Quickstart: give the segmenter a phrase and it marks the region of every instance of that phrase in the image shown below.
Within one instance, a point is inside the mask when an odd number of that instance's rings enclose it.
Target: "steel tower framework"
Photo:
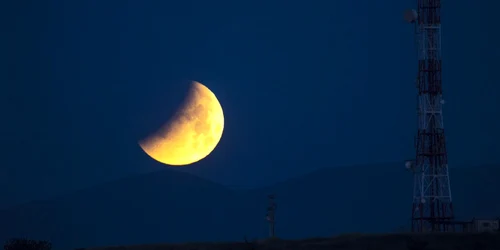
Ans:
[[[417,0],[417,5],[415,27],[418,52],[418,74],[416,83],[418,91],[418,131],[415,139],[416,157],[413,168],[414,174],[414,189],[412,215],[412,231],[416,232],[433,231],[449,231],[448,226],[454,218],[444,130],[443,123],[442,106],[444,102],[442,98],[441,55],[441,0]]]

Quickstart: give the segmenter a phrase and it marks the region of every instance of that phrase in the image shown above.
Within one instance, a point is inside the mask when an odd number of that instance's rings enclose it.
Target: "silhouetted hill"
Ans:
[[[274,192],[277,197],[277,235],[283,238],[325,237],[345,232],[384,232],[393,231],[409,222],[412,193],[412,177],[401,164],[380,164],[374,165],[323,169],[270,187],[242,192],[237,192],[189,174],[166,170],[113,182],[50,201],[29,203],[0,213],[0,240],[10,237],[21,236],[51,240],[57,249],[67,248],[168,242],[242,240],[246,235],[249,239],[266,237],[267,226],[264,218],[267,206],[267,195]],[[500,168],[495,166],[483,166],[466,168],[452,168],[451,173],[454,202],[457,215],[464,218],[479,217],[496,217],[500,215],[500,201],[496,195],[500,190]]]
[[[237,199],[231,190],[193,175],[167,170],[124,179],[78,192],[72,195],[49,201],[31,202],[0,214],[0,234],[2,238],[14,236],[23,236],[51,240],[56,248],[78,247],[127,243],[128,244],[163,241],[173,242],[195,240],[225,240],[232,235],[230,231],[212,230],[215,228],[228,226],[235,221],[235,216],[230,212],[240,210],[233,207],[237,205]]]
[[[479,234],[471,233],[450,233],[428,234],[399,233],[397,234],[347,234],[335,237],[313,238],[294,240],[286,240],[274,239],[252,242],[230,242],[208,243],[163,244],[152,244],[129,246],[115,246],[86,249],[87,250],[284,250],[329,250],[333,249],[352,250],[421,250],[428,249],[451,250],[497,250],[500,245],[500,233],[483,233]]]
[[[295,179],[283,182],[271,187],[250,191],[248,195],[255,210],[266,206],[265,193],[276,193],[277,211],[277,222],[276,229],[279,235],[286,238],[318,237],[329,236],[345,232],[388,232],[401,229],[402,226],[409,228],[413,186],[413,176],[399,163],[350,167],[326,168]],[[500,200],[497,195],[500,191],[500,166],[479,166],[464,168],[451,168],[450,173],[455,212],[458,219],[470,219],[474,217],[500,217]]]

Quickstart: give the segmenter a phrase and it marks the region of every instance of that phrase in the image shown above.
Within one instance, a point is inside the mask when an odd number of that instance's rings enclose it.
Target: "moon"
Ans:
[[[213,92],[201,83],[193,81],[188,93],[183,102],[173,117],[172,117],[158,130],[139,142],[140,146],[145,153],[157,161],[172,166],[185,166],[200,161],[211,153],[215,148],[219,142],[222,136],[224,127],[224,117],[222,108],[218,100]]]

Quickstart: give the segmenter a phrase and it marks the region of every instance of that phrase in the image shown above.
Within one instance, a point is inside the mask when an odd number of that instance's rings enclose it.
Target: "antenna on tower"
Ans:
[[[268,195],[269,205],[267,209],[266,220],[268,221],[269,225],[269,236],[270,238],[274,238],[275,236],[275,218],[276,204],[274,200],[275,198],[274,194],[270,194],[272,195]]]
[[[409,9],[404,12],[404,18],[406,22],[410,23],[414,23],[416,22],[418,18],[418,14],[416,10],[412,9]]]
[[[405,168],[409,171],[410,171],[414,172],[415,170],[415,161],[413,160],[407,160],[405,163]]]

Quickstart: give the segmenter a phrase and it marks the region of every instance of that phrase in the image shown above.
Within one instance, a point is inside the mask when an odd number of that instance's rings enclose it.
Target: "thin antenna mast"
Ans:
[[[268,221],[269,225],[269,236],[270,238],[274,238],[275,236],[275,217],[276,205],[275,200],[274,202],[275,197],[272,193],[271,195],[268,195],[269,203],[267,210],[266,220]]]

